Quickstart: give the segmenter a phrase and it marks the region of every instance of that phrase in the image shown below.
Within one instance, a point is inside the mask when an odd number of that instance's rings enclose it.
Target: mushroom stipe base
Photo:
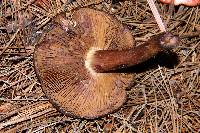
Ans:
[[[159,52],[176,46],[178,42],[178,38],[168,33],[163,33],[151,38],[149,41],[139,46],[134,48],[134,38],[130,30],[115,18],[103,12],[87,8],[83,8],[75,11],[72,15],[73,24],[69,23],[70,21],[66,20],[62,15],[58,15],[52,22],[53,27],[45,35],[35,48],[34,59],[35,71],[41,83],[42,89],[53,105],[61,112],[67,115],[80,118],[92,119],[100,117],[113,112],[121,107],[126,100],[126,94],[125,90],[129,85],[130,81],[134,78],[132,74],[122,73],[111,73],[111,72],[143,62],[155,55]]]

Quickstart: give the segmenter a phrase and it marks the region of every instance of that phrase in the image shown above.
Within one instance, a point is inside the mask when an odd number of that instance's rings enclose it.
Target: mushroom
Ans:
[[[183,4],[181,5],[192,6],[196,6],[200,5],[200,0],[159,0],[163,3],[168,4],[172,4],[173,3],[175,5],[180,5]]]
[[[126,73],[120,73],[118,69],[129,67],[142,62],[150,58],[159,52],[169,48],[174,47],[179,40],[170,33],[162,33],[153,37],[145,43],[133,48],[134,40],[130,30],[115,18],[103,12],[87,8],[81,8],[81,9],[74,11],[72,15],[73,25],[69,23],[62,15],[58,15],[54,20],[50,29],[37,45],[34,54],[34,60],[35,70],[44,92],[54,106],[61,112],[67,115],[82,118],[93,119],[107,114],[119,109],[126,100],[125,88],[128,87],[130,82],[133,78],[132,74]]]

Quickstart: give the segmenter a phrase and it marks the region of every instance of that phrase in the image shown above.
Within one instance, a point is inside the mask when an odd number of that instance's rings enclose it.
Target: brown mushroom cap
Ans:
[[[77,117],[86,118],[95,118],[112,112],[120,107],[125,102],[126,96],[125,89],[132,78],[132,76],[124,73],[97,73],[90,68],[87,64],[90,59],[90,54],[97,49],[104,50],[115,49],[119,50],[131,48],[134,42],[131,32],[116,19],[106,13],[86,8],[82,8],[73,13],[72,18],[75,23],[75,26],[67,26],[62,20],[62,15],[55,18],[56,22],[53,22],[53,27],[45,36],[40,43],[36,46],[34,54],[35,71],[41,83],[43,90],[46,95],[57,109],[66,114]],[[59,18],[60,22],[56,20]]]

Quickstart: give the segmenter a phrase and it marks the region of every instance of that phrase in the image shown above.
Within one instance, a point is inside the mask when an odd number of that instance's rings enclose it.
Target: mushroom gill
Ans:
[[[37,45],[35,49],[34,56],[35,71],[41,83],[42,89],[51,102],[58,110],[67,115],[83,118],[92,119],[108,114],[118,109],[125,102],[126,98],[125,88],[127,87],[132,79],[132,74],[112,72],[119,69],[137,64],[150,58],[161,51],[172,47],[176,45],[178,41],[178,39],[169,33],[163,33],[156,36],[146,43],[137,47],[133,48],[134,40],[130,30],[113,17],[103,12],[87,8],[83,8],[76,11],[72,14],[72,20],[74,21],[74,25],[69,25],[62,15],[57,16],[52,23],[52,27],[41,40]]]

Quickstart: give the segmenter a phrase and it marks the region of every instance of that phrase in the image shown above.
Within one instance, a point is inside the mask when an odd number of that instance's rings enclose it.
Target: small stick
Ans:
[[[51,112],[55,111],[53,112],[57,111],[53,108],[48,108],[50,109],[47,109],[41,112],[35,113],[37,114],[26,115],[22,117],[15,120],[10,121],[6,122],[0,124],[0,130],[1,130],[6,127],[10,125],[12,125],[25,121],[33,119],[37,117],[41,116],[50,112]]]
[[[166,32],[166,28],[163,22],[157,9],[153,0],[147,0],[148,3],[154,16],[157,23],[161,31],[162,32]]]
[[[14,34],[10,40],[6,45],[2,51],[0,51],[0,56],[4,53],[13,41],[20,30],[21,29],[18,29],[15,34]]]

